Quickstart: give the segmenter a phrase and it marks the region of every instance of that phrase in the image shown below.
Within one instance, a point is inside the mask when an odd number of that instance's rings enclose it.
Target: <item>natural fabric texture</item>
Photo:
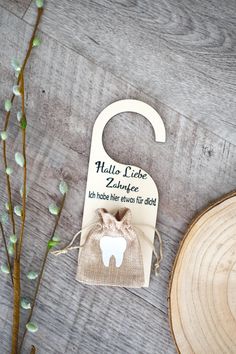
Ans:
[[[104,285],[109,286],[132,287],[136,288],[144,286],[144,273],[143,262],[139,238],[131,223],[132,214],[130,210],[126,208],[120,210],[114,215],[110,214],[106,209],[98,209],[97,212],[100,220],[88,233],[84,243],[80,249],[78,261],[78,266],[76,279],[81,282],[93,285]],[[125,239],[126,247],[123,256],[123,260],[120,266],[118,268],[114,256],[111,256],[108,267],[104,265],[100,243],[101,239],[108,236],[116,242],[115,238],[117,237]]]

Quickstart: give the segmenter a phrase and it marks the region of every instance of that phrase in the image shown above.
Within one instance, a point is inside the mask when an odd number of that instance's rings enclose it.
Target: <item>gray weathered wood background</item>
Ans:
[[[140,290],[92,287],[79,284],[75,279],[77,252],[56,258],[50,255],[34,315],[39,328],[37,334],[28,334],[23,353],[29,353],[30,344],[35,344],[39,353],[120,354],[171,354],[176,352],[168,324],[167,290],[169,277],[179,242],[192,218],[211,201],[236,188],[236,124],[235,113],[236,57],[235,0],[214,1],[188,0],[122,0],[118,1],[100,0],[49,0],[46,4],[39,35],[43,40],[42,46],[34,51],[27,69],[26,81],[28,124],[27,150],[29,167],[27,224],[23,259],[22,294],[31,298],[36,283],[28,281],[25,275],[29,269],[38,270],[54,221],[47,211],[50,202],[58,199],[57,182],[63,177],[69,182],[70,190],[58,232],[66,242],[81,225],[91,134],[94,121],[102,109],[115,100],[123,98],[137,98],[149,103],[161,114],[167,129],[167,142],[161,145],[154,142],[152,129],[144,118],[133,114],[124,114],[114,118],[105,128],[104,145],[112,157],[120,162],[139,165],[153,176],[159,188],[160,200],[157,225],[164,239],[164,258],[159,279],[152,276],[150,288]],[[34,2],[29,0],[0,0],[0,81],[1,125],[4,116],[3,102],[10,94],[15,79],[10,64],[12,57],[22,59],[31,33],[36,13]],[[0,274],[0,354],[10,353],[11,308],[10,303],[12,295],[9,277]],[[14,109],[10,127],[9,138],[12,148],[8,153],[14,167],[13,188],[14,203],[20,203],[21,172],[13,162],[14,153],[19,148],[20,136]],[[1,211],[6,200],[5,186],[1,166]],[[22,311],[22,321],[26,320],[26,311]],[[1,261],[5,259],[1,244]]]

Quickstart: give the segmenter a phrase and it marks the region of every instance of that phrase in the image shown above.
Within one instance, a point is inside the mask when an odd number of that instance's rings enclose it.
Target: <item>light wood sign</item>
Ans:
[[[152,246],[154,239],[154,230],[156,223],[158,204],[158,191],[155,183],[149,174],[139,167],[128,165],[124,165],[115,161],[108,155],[104,149],[102,140],[104,127],[111,118],[119,113],[128,112],[132,112],[137,113],[145,117],[151,124],[154,130],[156,142],[165,142],[166,137],[164,124],[160,116],[152,107],[145,103],[137,100],[129,99],[125,99],[113,103],[104,109],[97,118],[94,125],[92,136],[90,156],[85,199],[82,226],[81,243],[82,245],[86,237],[86,227],[94,222],[96,217],[96,209],[101,208],[105,208],[110,212],[114,212],[121,208],[126,207],[132,211],[133,219],[133,224],[143,224],[142,229],[146,236],[150,241]],[[141,239],[140,241],[144,264],[145,286],[149,285],[152,255],[152,248],[149,243]]]

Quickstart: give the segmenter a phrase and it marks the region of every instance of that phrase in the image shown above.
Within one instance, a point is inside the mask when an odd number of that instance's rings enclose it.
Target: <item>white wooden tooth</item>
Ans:
[[[127,243],[124,237],[118,236],[114,236],[104,235],[100,240],[100,248],[102,252],[102,259],[105,267],[109,267],[111,257],[114,256],[115,260],[116,267],[119,268],[121,265],[123,261],[124,253],[126,249]]]

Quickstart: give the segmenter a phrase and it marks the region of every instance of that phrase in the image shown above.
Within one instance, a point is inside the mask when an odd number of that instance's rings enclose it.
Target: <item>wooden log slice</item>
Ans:
[[[185,354],[201,354],[205,353],[209,354],[236,353],[236,191],[226,196],[209,207],[193,221],[182,242],[175,261],[170,282],[169,297],[169,313],[171,328],[178,352]]]

